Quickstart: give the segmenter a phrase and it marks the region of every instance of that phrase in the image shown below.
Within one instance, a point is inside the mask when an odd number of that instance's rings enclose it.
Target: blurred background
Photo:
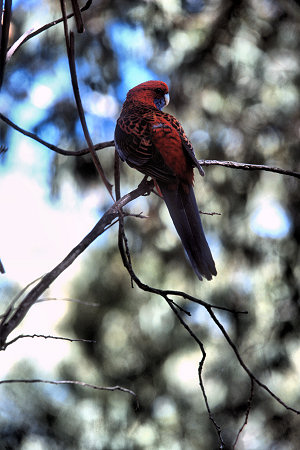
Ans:
[[[33,384],[0,385],[0,449],[194,449],[207,450],[220,448],[217,435],[207,414],[198,379],[199,349],[162,298],[132,288],[117,247],[117,225],[99,238],[46,292],[41,303],[36,304],[13,335],[40,333],[95,340],[96,344],[22,338],[0,355],[0,379],[30,378],[79,380],[104,386],[122,385],[136,392],[140,405],[127,393],[97,391],[82,387]],[[139,0],[95,1],[83,15],[86,31],[81,35],[75,34],[76,60],[80,91],[91,137],[95,143],[113,139],[115,123],[128,89],[148,79],[161,79],[169,84],[171,100],[167,110],[179,119],[192,142],[198,158],[263,164],[300,171],[299,137],[300,131],[299,89],[300,7],[295,0]],[[148,214],[149,219],[126,218],[126,228],[134,269],[142,281],[154,287],[181,290],[214,304],[250,312],[246,315],[217,313],[252,372],[289,405],[299,409],[300,343],[299,289],[300,193],[298,179],[261,171],[244,171],[207,166],[205,179],[195,176],[195,190],[200,210],[222,214],[201,216],[219,274],[213,281],[199,283],[186,259],[163,202],[156,195],[138,199],[129,206],[130,212]],[[89,156],[77,157],[58,155],[0,121],[1,144],[9,149],[0,156],[0,203],[1,213],[0,256],[7,273],[0,278],[1,307],[2,312],[18,292],[34,280],[53,268],[90,230],[111,203]],[[23,128],[64,149],[77,150],[86,147],[70,83],[62,23],[23,43],[7,65],[0,98],[0,112]],[[210,406],[229,448],[245,416],[251,383],[226,342],[203,308],[179,299],[179,304],[192,313],[187,322],[204,344],[207,355],[203,376]],[[250,450],[291,450],[299,448],[300,434],[299,418],[256,387],[249,419],[236,448]],[[10,36],[11,44],[32,27],[39,27],[61,16],[58,1],[14,1]],[[123,194],[136,187],[142,176],[122,164],[121,190]],[[108,177],[113,182],[114,148],[98,152]],[[69,26],[75,31],[74,21],[70,19]]]

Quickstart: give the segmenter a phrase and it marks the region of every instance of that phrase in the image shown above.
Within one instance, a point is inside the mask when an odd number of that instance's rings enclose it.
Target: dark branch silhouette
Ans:
[[[85,148],[77,151],[67,150],[62,149],[50,143],[49,143],[42,139],[34,133],[28,131],[23,129],[17,125],[5,116],[0,112],[0,119],[8,125],[17,131],[26,136],[38,142],[47,148],[59,154],[66,156],[81,156],[89,154],[89,148]],[[97,144],[94,146],[95,150],[98,150],[114,146],[114,140]]]
[[[39,28],[35,30],[32,28],[24,33],[9,49],[6,56],[7,60],[9,60],[16,51],[26,42],[30,39],[36,36],[54,26],[55,26],[60,23],[63,22],[63,17],[60,18],[55,20],[51,22],[46,24]],[[92,3],[92,0],[88,0],[84,6],[80,9],[80,12],[84,12],[84,11],[88,10]],[[71,13],[67,15],[67,19],[74,17],[74,13]]]
[[[250,394],[248,399],[246,412],[245,414],[244,421],[238,432],[235,440],[233,444],[233,449],[235,449],[240,435],[246,426],[248,422],[249,415],[251,410],[252,403],[254,395],[254,381],[252,377],[250,380]]]
[[[48,335],[36,334],[28,335],[30,334],[21,334],[16,337],[10,341],[6,343],[3,349],[3,350],[8,346],[16,342],[17,340],[25,338],[42,338],[46,339],[63,340],[71,342],[80,342],[89,343],[93,343],[97,342],[93,340],[80,339],[76,339],[65,337]]]
[[[60,0],[63,18],[64,30],[66,47],[73,90],[73,92],[78,112],[82,128],[88,147],[90,153],[94,164],[100,176],[110,195],[113,200],[112,191],[112,186],[107,179],[101,164],[98,156],[95,150],[87,125],[86,121],[83,107],[80,95],[78,83],[77,79],[74,49],[74,33],[68,31],[68,19],[66,13],[65,4],[65,0]],[[77,15],[79,14],[78,7],[77,9]]]
[[[12,0],[1,1],[0,28],[0,90],[2,85],[3,81],[6,59],[8,45],[9,37],[9,33],[11,17]]]
[[[200,166],[221,166],[230,168],[234,169],[247,170],[260,170],[267,171],[297,178],[300,178],[300,173],[289,169],[284,169],[272,166],[243,163],[232,161],[204,160],[199,160]],[[20,133],[38,142],[44,146],[57,153],[66,156],[81,156],[89,154],[89,148],[86,148],[74,151],[62,149],[52,144],[47,142],[34,133],[25,130],[17,125],[0,112],[0,119]],[[101,150],[105,149],[109,147],[114,147],[114,141],[112,140],[96,144],[93,146],[94,150]]]
[[[254,394],[254,383],[266,391],[269,395],[286,409],[292,411],[293,413],[300,414],[300,410],[293,408],[288,405],[273,392],[268,386],[261,382],[249,368],[242,358],[236,346],[223,326],[214,313],[212,308],[225,309],[230,312],[237,312],[232,310],[221,307],[216,307],[205,302],[188,295],[184,292],[157,289],[143,283],[134,272],[124,226],[124,222],[122,214],[122,210],[120,210],[119,217],[119,248],[123,263],[130,276],[132,285],[134,283],[142,290],[156,294],[164,298],[181,324],[187,331],[200,348],[202,354],[202,358],[199,363],[198,375],[199,377],[199,383],[209,417],[213,424],[218,436],[221,448],[224,448],[224,441],[222,435],[222,430],[215,420],[211,411],[202,376],[206,354],[204,345],[181,316],[180,311],[186,314],[190,314],[180,307],[169,298],[170,295],[174,296],[178,296],[199,304],[205,308],[213,321],[217,326],[232,349],[239,363],[250,378],[251,386],[250,396],[248,403],[248,407],[245,413],[244,421],[237,434],[234,444],[235,446],[241,433],[248,421]],[[119,192],[119,185],[120,181],[118,173],[116,179],[117,192]]]
[[[120,208],[124,207],[127,204],[141,195],[144,195],[150,192],[153,187],[153,182],[149,182],[144,179],[140,185],[136,189],[125,195],[111,206],[105,213],[88,235],[84,237],[80,243],[51,271],[42,277],[41,279],[25,297],[19,305],[12,312],[12,308],[16,300],[10,306],[2,318],[0,325],[0,349],[6,348],[5,347],[6,340],[9,335],[19,324],[23,319],[32,305],[35,303],[40,296],[59,275],[70,266],[79,255],[99,236],[107,230],[107,229],[118,216]]]

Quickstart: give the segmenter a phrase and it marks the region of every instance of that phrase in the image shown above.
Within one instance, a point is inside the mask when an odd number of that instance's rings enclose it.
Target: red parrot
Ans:
[[[201,175],[205,175],[203,170],[196,158],[191,144],[178,120],[173,116],[161,110],[169,103],[168,85],[161,81],[147,81],[136,86],[128,92],[115,128],[115,141],[116,149],[121,159],[134,168],[146,175],[151,176],[159,187],[172,219],[194,271],[201,281],[204,276],[208,281],[217,273],[212,255],[205,237],[193,189],[193,168],[197,167]]]

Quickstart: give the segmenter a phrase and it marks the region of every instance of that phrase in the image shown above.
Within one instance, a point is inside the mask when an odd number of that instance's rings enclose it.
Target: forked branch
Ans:
[[[124,207],[128,203],[140,196],[150,192],[153,187],[153,183],[144,179],[142,183],[136,189],[125,195],[111,206],[102,217],[88,235],[84,237],[80,243],[51,271],[42,277],[38,283],[33,287],[21,302],[14,310],[10,304],[8,310],[4,314],[0,323],[0,349],[4,349],[6,345],[6,340],[9,335],[19,324],[23,319],[33,304],[37,301],[40,296],[61,273],[74,262],[75,259],[98,237],[118,218],[120,208]]]
[[[220,321],[218,319],[213,311],[214,308],[222,309],[227,311],[236,313],[236,311],[221,307],[216,307],[207,303],[202,300],[190,296],[184,292],[157,289],[145,284],[138,278],[133,269],[127,239],[125,234],[123,217],[120,211],[119,226],[119,248],[123,263],[131,278],[132,283],[135,283],[142,290],[156,294],[165,299],[181,324],[187,331],[200,348],[202,355],[198,370],[199,382],[206,407],[209,417],[213,424],[218,436],[221,448],[224,448],[224,443],[220,426],[216,422],[211,411],[204,384],[202,375],[206,356],[204,345],[186,322],[185,322],[180,313],[189,313],[176,304],[169,296],[177,296],[198,303],[206,309],[216,326],[217,326],[232,349],[240,365],[250,378],[251,388],[249,400],[243,424],[240,429],[235,440],[234,445],[235,446],[240,435],[247,423],[251,408],[254,392],[254,384],[266,391],[273,399],[279,403],[286,409],[298,415],[300,411],[288,405],[280,398],[265,384],[261,382],[249,368],[241,356],[238,349]]]
[[[284,169],[272,166],[243,163],[232,161],[206,160],[198,160],[201,166],[220,166],[233,169],[246,170],[261,170],[280,174],[297,178],[300,178],[300,173],[289,169]],[[22,128],[16,124],[0,112],[0,119],[15,130],[28,137],[38,142],[47,148],[59,154],[66,156],[81,156],[86,155],[90,152],[89,147],[74,151],[63,149],[52,144],[39,137],[38,135]],[[95,151],[102,150],[115,145],[113,140],[96,144],[93,146]]]

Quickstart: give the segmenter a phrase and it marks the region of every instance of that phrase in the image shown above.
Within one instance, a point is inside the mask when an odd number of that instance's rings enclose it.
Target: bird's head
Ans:
[[[167,84],[161,81],[151,80],[140,84],[131,89],[127,94],[126,101],[134,101],[141,102],[148,105],[154,106],[160,110],[169,103],[169,95],[168,88]]]

